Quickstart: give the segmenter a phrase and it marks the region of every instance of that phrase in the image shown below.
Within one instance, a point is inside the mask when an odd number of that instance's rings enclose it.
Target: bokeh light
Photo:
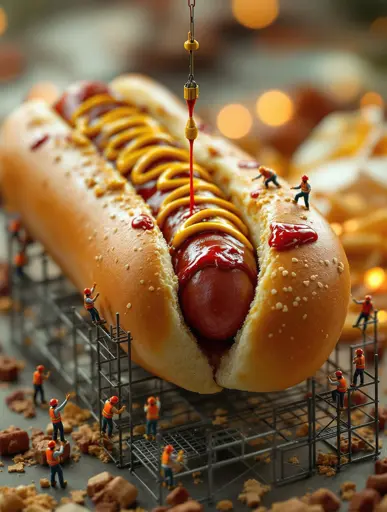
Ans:
[[[380,310],[378,313],[378,319],[380,323],[384,323],[387,322],[387,311],[383,310]]]
[[[337,236],[340,236],[342,234],[343,230],[342,225],[338,223],[331,223],[331,227],[334,232],[335,232]]]
[[[379,17],[375,19],[372,23],[370,27],[371,32],[377,35],[387,37],[387,17],[385,16],[383,17]]]
[[[371,91],[366,93],[365,93],[360,100],[360,106],[364,108],[364,107],[372,105],[381,106],[379,107],[384,107],[384,101],[380,94]]]
[[[8,25],[8,19],[7,15],[5,11],[1,6],[0,9],[0,35],[3,35],[7,29]]]
[[[286,123],[292,118],[294,111],[294,106],[290,97],[283,92],[278,90],[271,90],[264,93],[257,99],[256,110],[258,118],[265,124],[272,126],[280,126]]]
[[[227,137],[233,139],[238,139],[243,137],[248,134],[252,126],[252,117],[248,109],[242,105],[238,104],[230,104],[222,108],[217,117],[217,125],[220,132]]]
[[[59,98],[60,92],[57,86],[50,82],[38,82],[31,88],[27,96],[27,99],[42,99],[49,103],[53,103],[57,99]]]
[[[338,101],[347,102],[351,102],[357,98],[362,88],[361,80],[356,77],[335,81],[327,85],[330,94]]]
[[[364,282],[366,287],[371,290],[376,290],[381,287],[381,285],[385,282],[386,278],[386,273],[384,269],[380,267],[375,267],[366,271],[364,278]]]
[[[267,27],[275,21],[278,16],[279,12],[278,0],[263,0],[259,1],[255,0],[233,0],[232,5],[233,15],[239,23],[248,28],[255,29],[261,29]]]

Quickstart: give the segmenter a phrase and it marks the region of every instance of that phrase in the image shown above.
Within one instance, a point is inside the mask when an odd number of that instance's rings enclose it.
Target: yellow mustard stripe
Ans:
[[[102,136],[100,143],[104,150],[104,156],[109,160],[115,161],[118,171],[124,175],[130,174],[133,185],[143,185],[156,179],[158,190],[170,191],[162,203],[157,218],[158,225],[162,228],[167,218],[178,209],[190,205],[189,154],[186,149],[181,149],[171,135],[155,120],[132,105],[118,106],[112,110],[99,116],[89,124],[88,113],[94,108],[106,105],[121,103],[108,94],[100,94],[86,100],[77,109],[71,119],[73,125],[87,137]],[[231,202],[226,199],[224,194],[212,181],[210,173],[195,163],[194,168],[194,200],[197,205],[208,205],[208,207],[193,214],[179,228],[172,241],[172,246],[178,249],[190,236],[209,231],[218,231],[226,233],[237,239],[248,249],[255,250],[248,238],[248,229],[242,219],[239,211]]]

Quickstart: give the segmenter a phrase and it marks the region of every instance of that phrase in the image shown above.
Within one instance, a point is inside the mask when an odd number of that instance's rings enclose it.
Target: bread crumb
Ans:
[[[308,301],[308,297],[305,296],[302,298],[304,302],[307,302]]]
[[[151,286],[147,289],[152,292],[156,289],[152,286]]]
[[[50,488],[50,483],[48,479],[46,478],[41,478],[40,481],[40,487],[43,488]]]
[[[338,263],[338,260],[335,256],[332,260],[333,263],[336,264]]]
[[[287,287],[283,287],[283,290],[284,292],[288,292],[288,288]]]
[[[283,270],[285,271],[282,271],[282,275],[285,277],[288,276],[289,272],[287,270]]]
[[[142,284],[143,285],[145,281],[142,279],[140,280],[140,284]]]
[[[278,270],[281,272],[284,270],[284,267],[281,266],[281,268],[280,266]]]
[[[288,461],[289,463],[295,465],[299,465],[300,463],[299,458],[297,456],[293,456],[288,459]]]
[[[283,309],[283,304],[281,302],[277,302],[275,307],[276,307],[277,310],[279,310]]]
[[[126,306],[127,309],[130,309],[132,306],[131,302],[130,304],[129,302]]]
[[[309,265],[308,264],[304,264],[304,266],[305,268],[309,268]]]
[[[324,286],[326,290],[327,288],[328,290],[329,286],[327,284]]]
[[[320,288],[323,288],[323,284],[321,282],[317,282],[317,286]]]
[[[276,277],[277,276],[277,272],[275,271],[273,271],[271,275],[271,277],[272,279]]]
[[[216,510],[223,511],[233,510],[233,505],[232,501],[228,500],[220,500],[216,505]]]
[[[312,291],[312,295],[315,296],[317,295],[317,292],[316,291]]]
[[[276,289],[272,289],[271,292],[272,295],[276,295],[277,294],[277,290]]]
[[[293,304],[294,307],[298,307],[299,303],[296,301],[294,301]]]
[[[329,266],[330,263],[329,260],[324,260],[325,265],[328,266]]]
[[[304,281],[303,282],[304,286],[308,287],[310,283],[310,281],[308,280]]]
[[[128,264],[127,265],[126,263],[125,268],[127,271],[130,267],[130,265]]]
[[[294,263],[298,263],[298,259],[296,258],[292,258],[292,262]]]
[[[307,314],[304,314],[302,318],[304,320],[306,320],[307,316]]]
[[[310,278],[310,280],[315,281],[318,276],[319,275],[312,275]]]
[[[296,272],[293,272],[291,273],[292,277],[296,277],[297,276]]]
[[[285,305],[284,304],[282,311],[284,312],[288,312],[288,307]]]
[[[271,333],[267,336],[270,338],[274,337],[273,336],[273,334]]]
[[[24,467],[24,463],[23,462],[19,462],[13,465],[9,466],[8,467],[8,473],[25,473]]]

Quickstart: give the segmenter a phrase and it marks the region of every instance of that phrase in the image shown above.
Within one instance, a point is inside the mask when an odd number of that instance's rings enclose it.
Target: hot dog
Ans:
[[[106,88],[105,84],[85,84],[73,86],[53,108],[43,102],[29,101],[9,117],[2,130],[2,190],[8,206],[19,212],[32,235],[41,242],[80,290],[89,282],[98,282],[103,316],[112,321],[116,311],[120,312],[123,326],[132,332],[134,360],[150,371],[185,388],[202,393],[214,393],[225,387],[256,391],[272,391],[286,388],[313,374],[328,356],[338,339],[345,318],[349,295],[349,271],[343,249],[329,226],[312,207],[309,213],[291,202],[292,194],[284,181],[280,190],[258,190],[252,180],[259,166],[250,157],[227,142],[206,132],[201,132],[195,144],[195,172],[196,216],[190,217],[185,200],[187,173],[187,152],[184,134],[187,112],[164,88],[143,77],[133,75],[117,78]]]

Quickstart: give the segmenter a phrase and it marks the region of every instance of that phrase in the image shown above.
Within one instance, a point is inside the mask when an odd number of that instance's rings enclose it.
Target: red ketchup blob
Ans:
[[[132,227],[135,229],[152,230],[154,227],[154,222],[149,216],[142,214],[133,218],[132,223]]]
[[[49,140],[50,136],[47,134],[45,134],[35,141],[30,147],[31,151],[35,151],[36,150],[45,143]]]
[[[252,161],[242,160],[238,162],[238,167],[242,169],[257,169],[261,166],[260,165],[257,161]]]
[[[250,193],[251,198],[258,198],[261,192],[261,189],[254,191]]]
[[[315,242],[318,238],[318,234],[310,227],[304,224],[296,224],[272,223],[270,226],[271,232],[271,236],[269,240],[269,245],[279,251],[284,251],[293,248],[297,246]]]

